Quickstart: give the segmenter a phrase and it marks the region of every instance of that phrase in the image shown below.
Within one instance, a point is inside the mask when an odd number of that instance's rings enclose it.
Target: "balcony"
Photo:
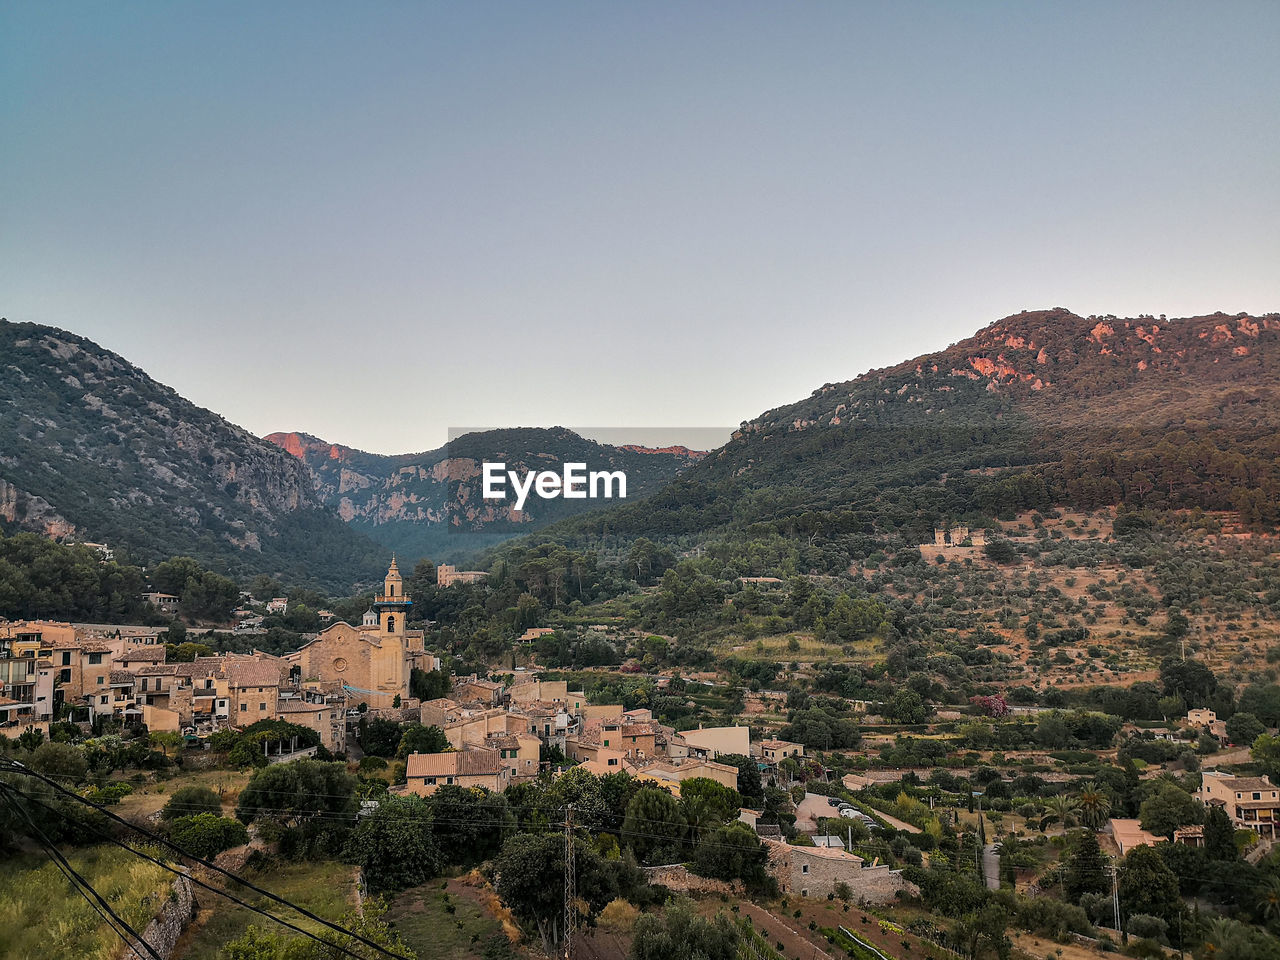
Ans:
[[[374,601],[375,604],[398,604],[409,605],[413,602],[409,596],[398,596],[376,595]]]

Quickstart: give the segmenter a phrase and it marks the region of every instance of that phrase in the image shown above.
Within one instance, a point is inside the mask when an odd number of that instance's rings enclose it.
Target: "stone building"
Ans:
[[[343,622],[333,623],[306,645],[283,658],[302,681],[336,682],[345,690],[353,706],[364,703],[371,708],[391,708],[397,696],[408,700],[411,673],[414,668],[431,670],[435,659],[425,652],[423,631],[407,630],[405,624],[412,601],[404,592],[403,582],[394,557],[384,581],[384,588],[358,628]]]
[[[454,566],[447,564],[440,564],[437,568],[437,582],[439,587],[447,587],[460,584],[470,584],[481,583],[487,579],[488,573],[484,571],[459,571]]]
[[[898,870],[892,870],[886,865],[867,865],[863,858],[843,850],[829,847],[792,846],[784,842],[764,839],[769,855],[769,870],[778,882],[780,891],[810,898],[822,898],[836,892],[836,885],[847,884],[855,902],[884,903],[893,900],[897,892],[909,888]]]
[[[482,787],[494,792],[502,791],[511,783],[512,770],[504,764],[498,750],[483,748],[470,748],[463,751],[430,754],[414,753],[408,756],[406,764],[406,792],[429,797],[442,786]]]

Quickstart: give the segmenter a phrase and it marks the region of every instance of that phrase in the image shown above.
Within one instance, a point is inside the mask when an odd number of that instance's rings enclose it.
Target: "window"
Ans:
[[[609,739],[605,739],[603,742],[603,746],[607,747],[611,744],[610,743]]]
[[[247,703],[241,703],[240,706],[240,711],[243,712],[247,712]]]
[[[803,897],[808,897],[809,893],[808,889],[804,887],[801,891],[802,898]]]
[[[101,676],[97,676],[96,681],[97,685],[103,685],[105,677]]]
[[[1252,798],[1254,800],[1260,800],[1261,798],[1261,793],[1259,792],[1254,792]]]
[[[395,616],[388,616],[386,621],[387,627],[387,632],[395,632]]]
[[[260,702],[259,709],[261,711],[265,711],[267,706],[266,702]]]
[[[141,691],[144,692],[148,690],[148,679],[144,677],[141,681]]]
[[[72,671],[69,669],[64,669],[60,671],[59,680],[63,683],[70,683],[72,678],[71,675]]]
[[[803,863],[801,869],[802,874],[807,875],[809,872],[809,863]]]
[[[103,704],[107,704],[109,697],[104,695],[100,697],[100,703]]]
[[[99,665],[102,663],[103,653],[91,653],[89,656],[89,663],[92,665]]]
[[[71,662],[71,656],[70,652],[62,652],[62,660],[61,662],[63,666],[68,666]]]

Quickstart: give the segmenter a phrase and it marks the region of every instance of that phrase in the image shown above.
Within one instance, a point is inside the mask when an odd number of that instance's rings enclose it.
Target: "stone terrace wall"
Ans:
[[[143,940],[163,958],[169,958],[187,924],[194,914],[195,904],[192,881],[185,877],[178,877],[172,885],[171,894],[165,901],[160,912],[141,934]],[[120,960],[151,960],[150,956],[136,944],[124,949]]]

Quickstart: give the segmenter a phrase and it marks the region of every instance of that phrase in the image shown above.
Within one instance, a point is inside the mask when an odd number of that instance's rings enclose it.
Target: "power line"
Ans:
[[[364,960],[360,955],[330,941],[326,940],[307,930],[277,916],[179,869],[153,856],[132,847],[91,824],[82,824],[104,839],[141,858],[179,876],[185,877],[193,883],[225,898],[232,902],[306,936],[326,946],[332,947],[358,960]],[[0,786],[10,795],[20,796],[56,815],[61,815],[61,811],[0,781]],[[293,909],[305,914],[303,908],[284,900]]]
[[[344,936],[349,936],[374,949],[398,960],[409,960],[363,936],[331,922],[302,907],[287,901],[275,894],[250,882],[211,862],[186,851],[171,841],[143,827],[133,824],[102,806],[76,794],[44,776],[13,760],[6,760],[5,766],[12,770],[35,778],[50,785],[57,791],[105,815],[114,821],[147,837],[213,871],[225,876],[239,884],[273,901],[296,910],[302,915]]]
[[[155,960],[163,960],[155,950],[122,918],[112,908],[96,890],[70,863],[29,815],[7,792],[6,797],[10,806],[25,818],[50,858],[71,883],[72,887],[77,890],[103,919],[116,935],[120,936],[129,950],[133,951],[136,946],[141,946]]]

